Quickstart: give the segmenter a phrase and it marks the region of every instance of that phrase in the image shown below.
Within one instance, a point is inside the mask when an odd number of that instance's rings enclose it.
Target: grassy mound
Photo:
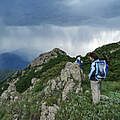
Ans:
[[[74,91],[69,94],[69,99],[61,103],[61,108],[58,112],[56,116],[56,120],[69,120],[67,119],[74,120],[109,120],[113,119],[114,120],[118,120],[120,117],[120,91],[118,82],[116,82],[104,81],[102,84],[102,89],[101,93],[108,96],[110,98],[107,100],[101,99],[101,102],[97,105],[92,104],[92,101],[91,92],[86,93],[86,92],[81,93],[77,94]],[[90,85],[86,85],[86,81],[83,85],[84,87],[84,92],[86,88],[90,91],[90,86],[89,88],[85,87]],[[109,88],[108,86],[109,84]]]

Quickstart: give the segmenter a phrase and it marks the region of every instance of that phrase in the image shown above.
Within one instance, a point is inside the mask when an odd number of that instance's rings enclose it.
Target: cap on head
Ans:
[[[78,56],[77,60],[81,60],[80,56],[79,58]]]

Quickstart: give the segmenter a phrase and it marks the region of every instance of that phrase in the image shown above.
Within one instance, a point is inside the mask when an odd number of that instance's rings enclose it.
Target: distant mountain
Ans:
[[[43,52],[33,48],[31,49],[30,49],[26,48],[28,49],[22,48],[21,49],[17,49],[13,51],[12,52],[12,53],[20,56],[20,58],[21,56],[23,60],[31,62],[33,60],[37,57]]]
[[[25,68],[28,64],[29,63],[38,56],[39,56],[39,53],[43,53],[35,49],[25,49],[21,48],[23,49],[18,49],[11,52],[6,52],[8,51],[6,50],[3,51],[7,51],[5,52],[1,51],[2,53],[0,55],[0,81],[2,81],[6,78],[16,70],[20,70]]]
[[[25,61],[21,56],[11,53],[7,52],[7,53],[0,54],[0,70],[20,70],[25,68],[29,63],[29,61],[27,60]]]

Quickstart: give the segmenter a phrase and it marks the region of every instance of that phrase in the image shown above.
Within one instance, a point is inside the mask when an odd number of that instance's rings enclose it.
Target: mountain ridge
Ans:
[[[120,96],[120,89],[119,85],[120,83],[119,66],[118,68],[119,63],[120,53],[118,48],[120,47],[117,42],[112,44],[106,45],[99,48],[94,51],[101,56],[102,52],[106,51],[109,58],[110,56],[110,62],[112,66],[109,67],[109,74],[106,79],[102,81],[102,90],[101,101],[99,105],[95,106],[91,103],[91,95],[88,77],[87,76],[90,68],[89,55],[88,53],[85,57],[80,57],[83,61],[83,73],[80,69],[79,64],[75,62],[75,58],[72,58],[63,51],[57,48],[56,48],[49,52],[42,54],[30,63],[26,69],[17,71],[10,77],[0,85],[1,96],[0,99],[0,115],[1,113],[0,119],[2,120],[6,119],[6,120],[10,119],[31,120],[59,120],[64,119],[62,120],[73,119],[77,120],[84,119],[86,120],[91,119],[97,119],[95,120],[104,119],[117,119],[120,117],[119,112],[115,113],[119,110]],[[112,49],[112,53],[110,52]],[[114,52],[113,50],[114,47]]]

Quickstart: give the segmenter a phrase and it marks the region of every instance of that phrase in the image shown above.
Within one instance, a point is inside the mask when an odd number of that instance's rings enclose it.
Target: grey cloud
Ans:
[[[88,52],[94,50],[95,48],[107,43],[114,42],[116,42],[120,40],[120,32],[116,33],[116,31],[112,31],[109,29],[103,28],[99,28],[87,26],[77,26],[79,27],[73,26],[69,27],[61,26],[63,27],[52,25],[43,25],[39,26],[35,26],[13,27],[4,26],[4,35],[1,37],[0,35],[0,51],[6,50],[11,51],[18,49],[24,49],[22,48],[31,49],[37,49],[37,51],[42,51],[44,52],[52,49],[56,47],[58,47],[64,50],[70,55],[74,56],[79,54],[84,55]],[[114,37],[111,37],[111,35],[114,35]]]
[[[120,7],[119,0],[105,0],[107,1],[101,0],[99,1],[95,0],[83,0],[85,1],[79,0],[74,0],[68,1],[70,0],[65,0],[64,3],[65,6],[67,6],[67,13],[69,14],[73,14],[71,15],[74,19],[75,17],[74,23],[78,23],[78,25],[83,25],[96,26],[103,27],[114,28],[119,29],[119,24],[118,20],[119,21],[120,14],[119,10],[120,12]]]
[[[100,1],[94,0],[74,0],[68,1],[70,0],[65,0],[64,3],[67,7],[68,5],[68,12],[73,13],[73,15],[77,15],[80,16],[78,15],[82,16],[81,15],[90,17],[94,17],[97,16],[106,18],[111,17],[115,16],[114,17],[120,16],[120,12],[119,14],[120,7],[119,0],[105,0],[107,1],[101,0]]]
[[[109,27],[113,27],[118,29],[119,23],[118,21],[120,16],[120,4],[119,0],[72,0],[60,0],[62,1],[56,0],[33,0],[35,1],[31,0],[12,0],[10,3],[9,0],[2,0],[1,4],[0,5],[0,15],[3,19],[3,21],[6,25],[21,26],[41,25],[46,24],[52,24],[62,26],[74,26],[83,25]],[[111,19],[115,19],[114,20],[111,23]],[[113,22],[115,22],[115,26],[114,27],[114,23]]]

